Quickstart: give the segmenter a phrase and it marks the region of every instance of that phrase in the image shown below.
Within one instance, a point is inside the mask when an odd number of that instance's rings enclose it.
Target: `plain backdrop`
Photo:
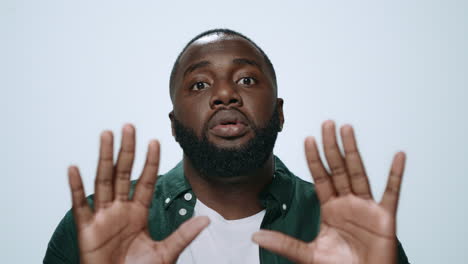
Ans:
[[[246,34],[265,50],[277,70],[280,97],[284,98],[285,126],[274,151],[295,174],[310,181],[303,149],[303,140],[308,134],[321,138],[320,125],[324,120],[333,119],[340,125],[350,123],[355,127],[359,144],[375,196],[381,198],[393,154],[400,150],[406,151],[408,157],[398,215],[398,235],[412,263],[465,263],[468,258],[468,174],[467,125],[468,53],[468,1],[443,0],[397,1],[359,1],[343,0],[321,1],[121,1],[1,0],[0,5],[0,118],[0,167],[2,187],[0,226],[1,263],[40,263],[55,227],[71,205],[66,172],[71,163],[80,167],[88,195],[92,193],[100,132],[105,129],[114,130],[118,142],[122,125],[129,122],[137,127],[137,155],[132,178],[136,178],[141,170],[147,143],[153,138],[160,139],[162,146],[161,174],[167,171],[180,160],[182,152],[171,136],[168,114],[172,107],[168,91],[169,72],[179,51],[196,34],[212,28],[227,27]]]

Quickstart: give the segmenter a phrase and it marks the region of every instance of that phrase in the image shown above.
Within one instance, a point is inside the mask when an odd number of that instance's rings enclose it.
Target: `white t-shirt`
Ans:
[[[183,251],[176,264],[237,264],[241,263],[246,264],[260,264],[259,255],[259,248],[257,244],[253,243],[251,238],[253,233],[259,230],[265,214],[264,210],[252,216],[236,220],[226,220],[221,215],[198,200],[197,199],[194,210],[194,216],[208,216],[211,221],[210,225]]]

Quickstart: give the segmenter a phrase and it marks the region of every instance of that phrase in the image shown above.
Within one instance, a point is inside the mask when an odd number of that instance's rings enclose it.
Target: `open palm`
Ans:
[[[149,209],[157,177],[159,161],[159,143],[153,140],[149,145],[148,152],[145,166],[136,186],[134,196],[129,199],[130,178],[135,152],[135,132],[133,126],[128,125],[123,128],[122,144],[116,165],[113,161],[113,137],[111,132],[104,132],[101,136],[100,156],[95,184],[94,212],[89,206],[86,200],[81,178],[77,167],[73,166],[69,167],[69,179],[73,204],[73,211],[77,228],[81,263],[143,263],[164,264],[175,263],[179,255],[183,250],[208,224],[209,220],[205,217],[193,218],[182,225],[164,241],[154,241],[150,238],[147,225]]]
[[[324,152],[331,171],[330,174],[325,168],[321,160],[315,140],[307,137],[305,144],[306,155],[309,167],[315,183],[316,189],[321,205],[321,220],[320,233],[314,241],[306,243],[277,232],[263,230],[255,234],[253,238],[260,246],[286,257],[296,263],[392,263],[396,263],[397,244],[396,233],[396,215],[400,186],[404,168],[405,158],[404,153],[397,153],[393,161],[385,192],[380,203],[374,201],[361,158],[358,151],[352,127],[348,125],[341,128],[341,134],[345,155],[343,156],[338,146],[335,134],[335,124],[331,121],[327,121],[322,126]]]

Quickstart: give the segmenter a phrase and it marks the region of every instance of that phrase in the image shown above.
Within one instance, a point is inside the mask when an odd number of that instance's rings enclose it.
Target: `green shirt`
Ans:
[[[266,210],[266,214],[261,224],[262,229],[276,230],[304,241],[311,241],[319,234],[320,216],[320,205],[313,184],[302,180],[290,172],[287,167],[275,156],[275,169],[273,182],[258,196]],[[184,175],[182,161],[177,166],[167,173],[159,177],[153,197],[148,220],[149,233],[154,240],[163,240],[168,236],[185,221],[193,215],[196,197]],[[49,243],[43,263],[48,264],[57,264],[61,263],[74,264],[79,264],[79,253],[73,213],[69,210],[56,229]],[[260,248],[259,254],[261,263],[276,264],[288,264],[293,262]],[[400,243],[398,243],[398,263],[403,264],[409,262]],[[87,201],[92,205],[94,197],[90,196]],[[133,192],[136,181],[132,182],[131,194]],[[184,195],[188,193],[192,195]]]

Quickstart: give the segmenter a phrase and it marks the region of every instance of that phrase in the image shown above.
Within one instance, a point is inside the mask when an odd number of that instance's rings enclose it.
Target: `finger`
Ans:
[[[348,125],[344,125],[340,130],[345,154],[345,160],[347,168],[348,173],[350,178],[352,190],[355,194],[363,198],[367,199],[371,199],[372,195],[369,183],[361,157],[359,153],[354,133],[352,126]]]
[[[84,188],[82,182],[78,168],[74,166],[70,166],[68,169],[69,184],[72,197],[72,209],[74,216],[76,222],[78,226],[80,226],[88,222],[92,217],[92,211],[86,200]]]
[[[295,263],[313,263],[313,256],[314,252],[308,245],[308,244],[286,235],[275,231],[262,230],[253,234],[252,240],[256,243],[261,247],[266,249],[272,252],[283,256]]]
[[[175,262],[181,253],[201,232],[205,228],[209,225],[210,221],[208,217],[204,216],[200,216],[192,218],[185,222],[174,232],[167,238],[163,242],[164,253],[166,257],[163,259],[170,260],[167,262],[171,263]]]
[[[339,195],[345,195],[351,192],[350,184],[347,173],[346,165],[339,148],[337,142],[335,129],[335,125],[333,121],[330,120],[323,123],[322,129],[324,149],[325,155],[329,166],[331,170],[332,179],[336,190]]]
[[[138,202],[145,206],[149,208],[151,203],[151,200],[155,187],[159,165],[160,155],[160,143],[156,140],[154,140],[149,143],[148,150],[145,165],[142,173],[140,177],[136,186],[134,197],[134,201]]]
[[[306,157],[309,169],[314,180],[315,185],[319,200],[323,204],[327,202],[330,198],[336,195],[336,193],[332,183],[330,177],[323,164],[319,154],[315,139],[312,137],[307,137],[305,143],[305,147]]]
[[[381,203],[382,206],[394,214],[396,214],[398,203],[402,178],[404,170],[406,155],[402,152],[400,152],[395,155],[391,168],[390,174],[388,178],[386,189],[383,196]]]
[[[119,200],[124,201],[128,200],[128,196],[130,187],[130,182],[131,172],[134,160],[135,154],[135,129],[132,125],[128,124],[123,127],[122,136],[121,149],[120,149],[117,161],[116,167],[115,186],[114,184],[115,192],[115,198]]]
[[[100,152],[98,165],[97,174],[95,181],[95,210],[97,211],[102,208],[109,206],[113,199],[113,140],[113,136],[112,132],[108,131],[104,131],[101,135],[100,142]]]

